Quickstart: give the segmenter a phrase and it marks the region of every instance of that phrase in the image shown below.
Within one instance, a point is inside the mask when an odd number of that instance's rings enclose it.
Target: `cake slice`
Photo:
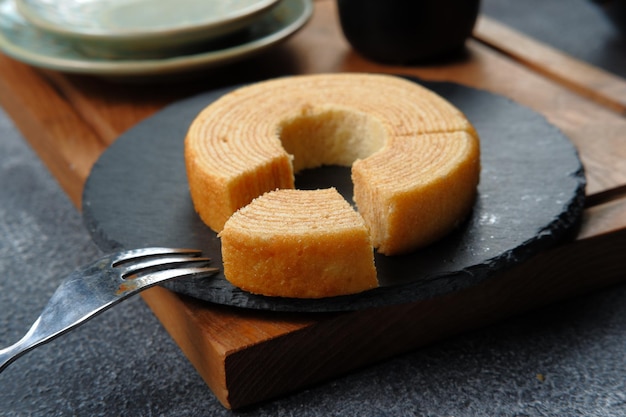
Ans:
[[[305,298],[318,298],[358,293],[378,286],[371,242],[364,221],[334,188],[319,190],[278,190],[266,193],[238,211],[229,218],[220,234],[225,275],[232,284],[248,292],[270,296]]]

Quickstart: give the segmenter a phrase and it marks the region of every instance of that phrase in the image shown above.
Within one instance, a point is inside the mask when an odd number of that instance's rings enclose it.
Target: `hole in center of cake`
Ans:
[[[353,197],[354,196],[352,179],[351,178],[351,168],[349,167],[334,165],[325,165],[317,168],[307,169],[302,170],[295,175],[295,188],[301,190],[312,190],[329,188],[334,187],[344,198],[348,202],[356,209]]]
[[[335,165],[349,167],[356,159],[363,159],[371,155],[383,147],[386,141],[385,129],[382,123],[374,117],[365,113],[349,109],[335,108],[325,108],[319,109],[303,108],[297,116],[286,119],[281,123],[279,136],[285,150],[293,156],[293,166],[296,173],[306,169],[315,168],[326,165]]]

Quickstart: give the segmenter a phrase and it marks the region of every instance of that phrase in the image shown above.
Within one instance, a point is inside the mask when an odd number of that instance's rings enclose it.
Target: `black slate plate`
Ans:
[[[204,280],[180,280],[165,285],[172,290],[214,303],[257,309],[318,312],[360,309],[424,299],[474,286],[497,272],[519,263],[567,238],[578,224],[583,208],[585,181],[584,172],[576,150],[567,138],[540,115],[503,97],[451,83],[419,82],[459,106],[473,123],[481,138],[482,172],[478,198],[471,216],[456,232],[424,250],[402,256],[390,257],[375,255],[381,287],[361,294],[316,300],[287,299],[252,295],[233,287],[221,274]],[[221,264],[220,242],[215,233],[203,224],[195,213],[189,196],[183,154],[183,143],[188,126],[200,110],[230,89],[224,89],[199,95],[172,105],[123,134],[101,157],[94,167],[84,189],[83,212],[85,223],[97,245],[105,251],[148,246],[200,247],[218,268]],[[352,196],[348,168],[328,167],[303,173],[297,177],[297,187],[304,188],[336,186],[346,197]]]

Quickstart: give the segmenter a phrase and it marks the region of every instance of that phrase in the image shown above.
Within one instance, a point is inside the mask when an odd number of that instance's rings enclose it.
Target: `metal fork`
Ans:
[[[209,259],[201,257],[201,251],[190,249],[156,248],[146,248],[119,252],[105,256],[92,263],[81,268],[69,275],[59,286],[38,318],[24,336],[18,342],[0,351],[0,373],[16,359],[27,352],[62,335],[129,297],[147,288],[171,279],[208,276],[214,274],[219,269],[207,267]]]

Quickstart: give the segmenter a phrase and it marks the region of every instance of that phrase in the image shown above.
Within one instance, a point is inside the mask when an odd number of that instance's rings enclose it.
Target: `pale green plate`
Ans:
[[[37,29],[31,25],[18,13],[14,0],[0,0],[0,50],[13,58],[34,66],[71,73],[88,74],[110,77],[128,77],[166,75],[220,66],[246,58],[284,40],[302,27],[310,18],[313,12],[313,0],[283,0],[279,5],[236,36],[229,37],[213,48],[192,54],[159,59],[107,59],[90,56],[73,47],[71,43]]]
[[[274,6],[278,4],[278,0],[14,0],[18,11],[31,25],[45,32],[74,42],[76,46],[92,55],[130,57],[136,56],[149,57],[162,57],[174,54],[182,47],[189,51],[190,46],[230,34],[251,24]]]

